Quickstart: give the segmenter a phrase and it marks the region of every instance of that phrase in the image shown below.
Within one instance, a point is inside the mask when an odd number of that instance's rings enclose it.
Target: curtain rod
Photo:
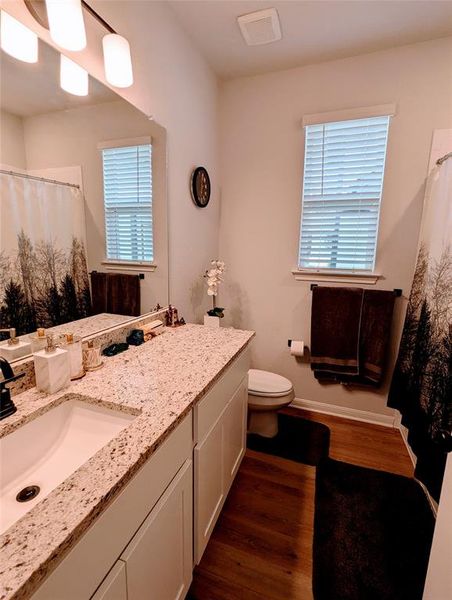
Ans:
[[[31,175],[22,173],[9,170],[0,169],[0,173],[18,177],[40,181],[57,185],[60,185],[72,187],[79,189],[81,187],[77,184],[68,183],[41,177]]]
[[[452,152],[450,152],[446,154],[442,157],[440,158],[436,161],[436,164],[440,166],[441,165],[447,160],[452,157]]]

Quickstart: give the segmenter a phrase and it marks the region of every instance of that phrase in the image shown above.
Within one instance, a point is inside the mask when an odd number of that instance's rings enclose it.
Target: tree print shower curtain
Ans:
[[[416,267],[396,366],[390,391],[388,405],[399,410],[402,415],[402,422],[409,430],[408,441],[417,458],[415,476],[425,484],[433,497],[439,499],[447,454],[452,448],[452,237],[452,157],[433,170],[428,180],[420,236],[420,242]]]
[[[34,331],[39,327],[49,327],[89,316],[91,304],[86,256],[86,238],[83,194],[77,187],[35,180],[13,175],[0,173],[0,327],[16,327],[18,335]]]

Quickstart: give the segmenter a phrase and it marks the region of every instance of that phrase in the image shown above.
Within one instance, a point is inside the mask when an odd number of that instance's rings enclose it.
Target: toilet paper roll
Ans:
[[[292,356],[294,356],[299,357],[304,355],[304,342],[300,340],[292,340],[290,348],[290,352]]]

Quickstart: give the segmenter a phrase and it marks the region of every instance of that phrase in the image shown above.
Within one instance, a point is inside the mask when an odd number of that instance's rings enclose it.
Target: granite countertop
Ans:
[[[99,314],[83,318],[60,325],[50,327],[46,329],[46,334],[52,334],[56,336],[68,333],[72,333],[76,336],[83,337],[88,337],[105,329],[120,325],[137,318],[133,316],[122,315],[106,313]],[[19,336],[20,341],[30,342],[30,334],[26,334]]]
[[[18,411],[0,423],[0,438],[53,407],[71,398],[115,408],[138,416],[123,431],[0,536],[0,600],[28,598],[96,518],[197,402],[202,398],[236,356],[246,347],[254,335],[254,332],[223,328],[213,328],[197,325],[187,325],[176,329],[166,329],[165,333],[138,347],[131,347],[127,352],[105,360],[105,367],[98,371],[90,373],[64,390],[52,395],[46,395],[33,388],[14,397]]]

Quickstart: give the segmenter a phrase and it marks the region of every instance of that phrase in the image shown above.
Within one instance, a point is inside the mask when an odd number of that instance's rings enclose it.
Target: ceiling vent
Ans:
[[[238,23],[246,43],[251,46],[271,43],[280,40],[282,37],[280,23],[277,11],[275,8],[268,9],[255,12],[244,15],[237,18]]]

